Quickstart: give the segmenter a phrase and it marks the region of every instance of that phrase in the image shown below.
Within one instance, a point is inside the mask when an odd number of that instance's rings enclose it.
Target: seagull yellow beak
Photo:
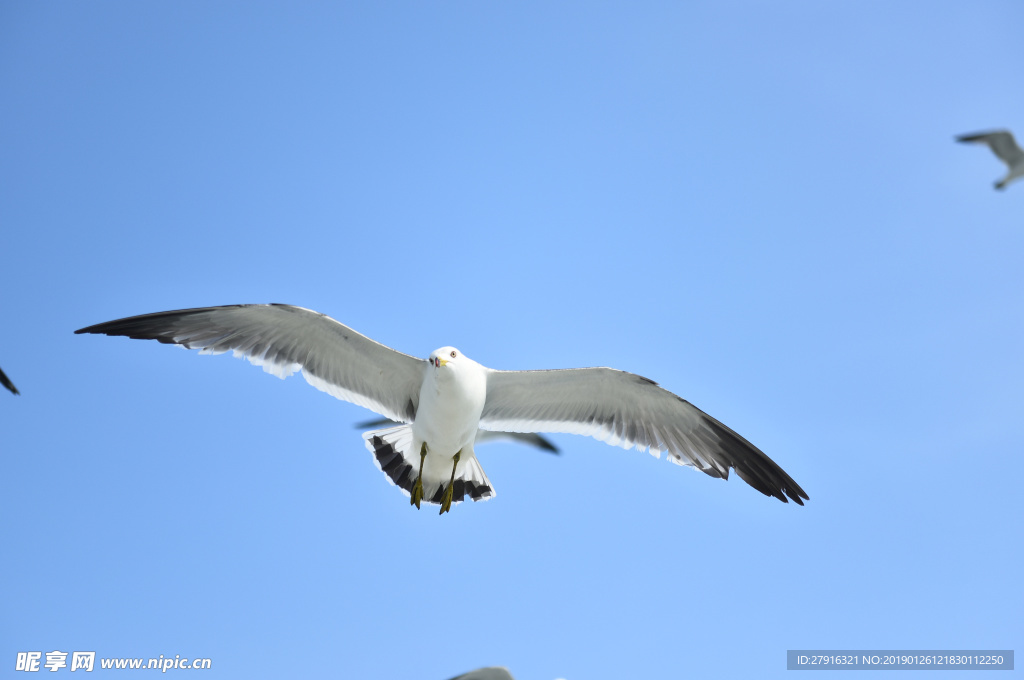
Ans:
[[[448,361],[439,357],[437,358],[438,362],[441,367],[445,366],[448,362]]]

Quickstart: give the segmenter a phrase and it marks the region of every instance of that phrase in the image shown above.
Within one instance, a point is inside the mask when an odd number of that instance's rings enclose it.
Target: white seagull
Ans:
[[[1011,132],[1004,130],[962,135],[956,138],[957,142],[986,144],[992,150],[995,155],[1007,165],[1009,170],[1006,177],[994,184],[995,188],[1002,190],[1009,183],[1015,179],[1024,176],[1024,153],[1018,145]]]
[[[809,497],[790,476],[762,452],[725,425],[645,377],[606,367],[531,371],[503,371],[486,368],[449,346],[436,349],[424,360],[391,349],[322,314],[303,308],[280,304],[250,304],[160,312],[111,321],[74,331],[154,340],[214,354],[230,351],[282,379],[299,370],[313,387],[404,424],[363,433],[363,438],[379,469],[419,508],[421,501],[440,505],[442,514],[468,495],[475,502],[493,497],[495,492],[474,453],[478,429],[502,432],[540,432],[584,434],[623,448],[649,449],[658,458],[664,450],[673,463],[692,466],[713,477],[727,479],[731,468],[760,493],[802,505]]]

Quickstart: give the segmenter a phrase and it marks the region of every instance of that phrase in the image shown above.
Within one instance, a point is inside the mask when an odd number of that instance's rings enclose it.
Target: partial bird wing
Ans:
[[[478,431],[475,443],[484,443],[496,441],[509,441],[535,447],[554,454],[560,454],[559,449],[546,438],[534,432],[513,432],[491,431],[482,429]]]
[[[995,155],[1009,166],[1013,167],[1024,162],[1024,152],[1017,144],[1012,134],[1008,131],[994,131],[991,132],[958,136],[956,141],[970,143],[980,143],[988,145]]]
[[[762,493],[788,503],[787,497],[801,505],[808,496],[785,471],[752,444],[720,422],[647,378],[610,368],[585,368],[541,371],[489,371],[486,400],[480,422],[483,429],[522,432],[561,432],[585,435],[624,448],[650,449],[656,456],[666,450],[672,463],[694,466],[713,477],[728,478],[730,466],[747,483]]]
[[[535,447],[556,454],[560,453],[557,447],[552,444],[548,439],[536,433],[506,432],[478,430],[475,442],[477,444],[505,440]],[[386,419],[374,419],[357,423],[354,428],[361,430],[371,430],[396,425],[394,421]]]
[[[426,361],[393,350],[364,336],[323,314],[291,305],[271,304],[267,305],[239,305],[190,309],[149,314],[112,321],[77,330],[76,334],[89,333],[157,340],[162,343],[175,344],[207,354],[217,354],[230,351],[282,379],[300,370],[311,385],[340,399],[360,405],[399,422],[411,422],[415,416]]]
[[[19,395],[20,393],[11,381],[0,368],[0,384],[1,384],[15,395]]]
[[[514,680],[509,670],[504,667],[487,667],[474,670],[451,679],[449,680]]]

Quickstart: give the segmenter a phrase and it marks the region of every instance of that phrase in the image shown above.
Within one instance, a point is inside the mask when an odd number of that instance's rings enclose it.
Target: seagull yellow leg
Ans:
[[[450,482],[443,495],[440,514],[450,511],[453,498],[453,493],[454,479],[457,465],[460,459],[461,454],[461,450],[456,453],[453,459],[453,468]]]
[[[425,458],[427,454],[427,446],[424,441],[421,446],[421,450],[420,455],[421,459],[418,474],[411,493],[410,503],[420,509],[420,504],[423,497],[422,472]]]

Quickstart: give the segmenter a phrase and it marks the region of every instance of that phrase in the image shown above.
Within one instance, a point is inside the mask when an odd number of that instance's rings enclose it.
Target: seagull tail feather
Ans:
[[[416,441],[410,424],[363,432],[366,447],[373,455],[375,465],[385,474],[392,485],[398,486],[405,496],[410,497],[419,470],[420,460],[419,452],[420,442]],[[475,455],[463,455],[457,467],[453,488],[453,503],[458,503],[468,498],[474,501],[484,500],[494,497],[495,493],[491,484]],[[423,502],[440,506],[450,476],[451,466],[450,460],[440,465],[432,461],[428,453],[427,463],[424,467],[423,490]]]

